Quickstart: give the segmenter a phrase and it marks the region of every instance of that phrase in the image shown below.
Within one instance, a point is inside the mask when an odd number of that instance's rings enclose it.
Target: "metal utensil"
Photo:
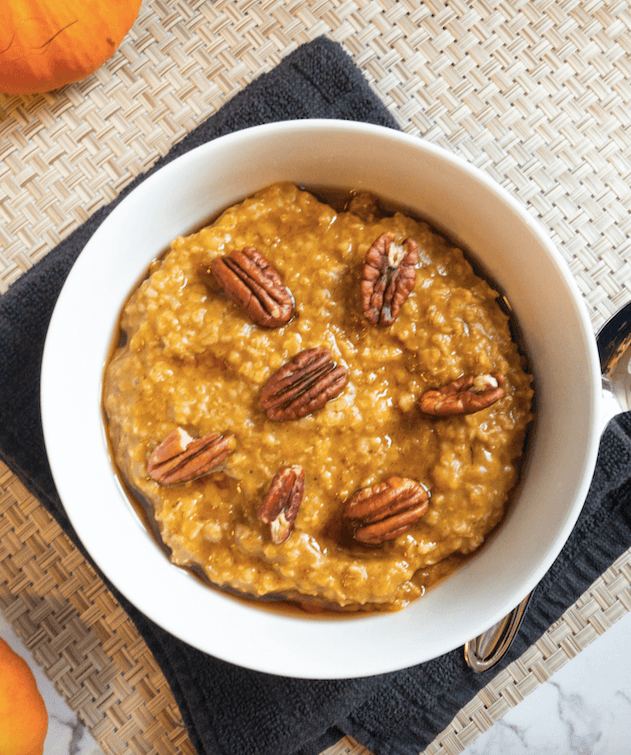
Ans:
[[[601,435],[613,416],[631,410],[631,301],[609,319],[596,335],[602,378]],[[521,624],[532,594],[531,592],[522,602],[499,622],[472,640],[466,643],[464,647],[465,660],[473,671],[482,672],[491,668],[499,662],[510,646]]]

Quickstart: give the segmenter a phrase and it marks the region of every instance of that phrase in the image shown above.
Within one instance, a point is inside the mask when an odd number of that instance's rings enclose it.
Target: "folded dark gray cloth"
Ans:
[[[584,510],[565,548],[536,591],[525,622],[508,658],[498,668],[477,676],[466,667],[461,648],[421,666],[376,677],[333,681],[302,680],[271,676],[240,668],[199,652],[160,629],[113,590],[153,652],[171,686],[198,755],[317,755],[347,733],[378,755],[417,755],[497,672],[539,638],[589,586],[631,543],[631,420],[625,415],[610,426],[602,441],[596,473]],[[47,464],[39,412],[39,372],[47,325],[58,294],[77,255],[119,199],[99,211],[15,283],[0,300],[0,456],[57,519],[81,547],[64,514]],[[318,117],[363,120],[397,129],[396,123],[341,47],[321,37],[290,54],[272,71],[257,79],[175,147],[153,170],[192,148],[221,135],[263,122]],[[128,194],[145,176],[140,176],[121,196]]]

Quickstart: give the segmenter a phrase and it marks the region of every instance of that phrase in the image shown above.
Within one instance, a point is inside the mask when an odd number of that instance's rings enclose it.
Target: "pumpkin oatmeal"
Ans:
[[[287,182],[266,188],[223,213],[213,224],[189,236],[177,238],[126,303],[120,319],[122,339],[105,368],[103,401],[107,428],[116,466],[129,488],[151,507],[161,537],[175,564],[200,568],[212,583],[253,597],[276,597],[349,610],[395,610],[405,606],[479,547],[503,517],[518,475],[532,403],[531,381],[493,288],[474,272],[462,251],[428,225],[398,213],[384,217],[371,197],[357,196],[340,212]]]

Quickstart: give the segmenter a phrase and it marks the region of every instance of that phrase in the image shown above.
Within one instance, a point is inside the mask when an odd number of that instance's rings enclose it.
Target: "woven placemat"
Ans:
[[[405,131],[425,138],[467,159],[505,187],[545,226],[568,263],[586,302],[595,330],[631,296],[631,56],[631,8],[628,2],[588,0],[439,0],[284,0],[144,0],[136,23],[115,56],[91,78],[53,94],[25,97],[0,97],[0,293],[102,205],[259,74],[270,69],[299,45],[324,33],[344,46]],[[107,589],[51,517],[4,466],[0,465],[0,610],[107,754],[194,753],[169,689],[153,657]],[[616,562],[537,644],[491,682],[425,751],[456,754],[631,608],[631,550]],[[357,743],[345,738],[325,755],[371,755]]]

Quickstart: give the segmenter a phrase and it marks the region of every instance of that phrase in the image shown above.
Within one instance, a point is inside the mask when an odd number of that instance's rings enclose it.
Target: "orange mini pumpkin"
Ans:
[[[115,52],[137,17],[142,0],[1,0],[0,5],[0,92],[8,94],[29,94],[49,91],[85,78],[103,65]]]
[[[35,677],[25,660],[14,652],[4,640],[0,637],[0,754],[5,755],[42,755],[48,724],[48,716],[43,699],[37,687]]]

